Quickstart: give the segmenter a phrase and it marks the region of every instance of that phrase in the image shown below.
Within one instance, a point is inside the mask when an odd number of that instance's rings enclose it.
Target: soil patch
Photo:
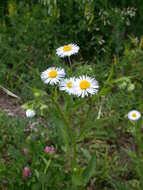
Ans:
[[[20,105],[20,101],[18,99],[14,98],[13,98],[9,96],[4,92],[0,89],[0,110],[3,111],[7,112],[9,116],[17,116],[24,117],[24,112],[22,110]]]

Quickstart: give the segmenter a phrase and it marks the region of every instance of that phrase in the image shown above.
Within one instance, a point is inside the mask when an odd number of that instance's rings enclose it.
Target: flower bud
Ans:
[[[133,91],[135,89],[135,85],[133,84],[129,84],[128,87],[128,91]]]
[[[36,114],[34,110],[30,109],[26,110],[26,117],[31,118],[33,118]]]
[[[31,173],[30,168],[26,166],[26,168],[25,166],[22,172],[22,176],[23,180],[25,180],[29,178],[30,176],[31,178]]]
[[[39,92],[35,92],[34,95],[35,97],[39,97],[40,95],[40,93]]]
[[[127,84],[128,83],[124,82],[120,84],[119,87],[121,89],[125,89],[127,85]]]
[[[76,172],[77,172],[77,168],[73,168],[73,171]]]

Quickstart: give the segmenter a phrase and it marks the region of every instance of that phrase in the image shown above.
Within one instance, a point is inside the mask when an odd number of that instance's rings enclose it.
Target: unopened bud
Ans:
[[[135,85],[133,84],[129,84],[128,87],[128,91],[133,91],[135,89]]]
[[[26,168],[25,166],[22,172],[22,176],[23,180],[25,180],[29,178],[30,176],[31,178],[31,173],[30,168],[26,166]]]

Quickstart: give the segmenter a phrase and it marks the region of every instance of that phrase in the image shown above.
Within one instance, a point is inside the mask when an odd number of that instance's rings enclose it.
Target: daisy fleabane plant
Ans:
[[[59,85],[59,89],[62,91],[66,91],[69,95],[71,95],[75,94],[75,83],[76,79],[73,77],[69,78],[70,79],[67,78],[62,80]]]
[[[55,67],[51,67],[46,70],[42,72],[41,77],[42,81],[46,84],[54,85],[59,83],[65,76],[66,75],[64,69]]]
[[[128,119],[132,121],[136,121],[136,120],[140,119],[141,115],[141,113],[139,111],[135,110],[131,110],[128,114]]]
[[[68,56],[69,57],[74,54],[77,54],[78,53],[80,48],[79,47],[78,45],[74,44],[67,44],[69,45],[65,45],[60,47],[56,50],[56,53],[58,56],[64,58],[62,57],[67,57]]]
[[[99,88],[98,81],[94,78],[88,77],[90,76],[85,76],[83,75],[76,79],[75,84],[75,95],[83,98],[87,96],[97,94]]]

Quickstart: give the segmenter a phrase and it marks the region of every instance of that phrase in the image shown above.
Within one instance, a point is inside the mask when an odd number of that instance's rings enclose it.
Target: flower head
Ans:
[[[26,168],[25,166],[22,172],[22,176],[23,180],[25,180],[30,177],[31,177],[31,173],[30,168],[26,166]]]
[[[36,115],[35,111],[31,109],[27,109],[26,112],[26,117],[31,118],[32,118]]]
[[[46,146],[45,149],[45,153],[49,155],[53,154],[55,152],[55,148],[52,146]]]
[[[81,76],[77,79],[76,80],[75,84],[76,88],[75,91],[75,95],[80,96],[83,98],[86,96],[90,95],[88,94],[92,95],[96,94],[98,91],[99,86],[97,81],[96,80],[96,79],[86,76]]]
[[[78,46],[75,44],[67,44],[69,45],[65,45],[60,47],[56,50],[56,54],[61,57],[72,56],[70,55],[77,54],[79,50],[79,46]]]
[[[65,79],[60,82],[60,90],[62,91],[66,91],[68,93],[70,94],[68,95],[75,94],[75,78],[73,77],[74,78]]]
[[[129,120],[134,121],[140,119],[141,115],[141,113],[140,112],[136,110],[133,110],[129,112],[128,115]]]
[[[43,72],[42,71],[41,78],[42,79],[44,83],[52,85],[54,85],[60,82],[61,79],[65,77],[65,73],[64,69],[53,67],[51,67],[49,68]]]

